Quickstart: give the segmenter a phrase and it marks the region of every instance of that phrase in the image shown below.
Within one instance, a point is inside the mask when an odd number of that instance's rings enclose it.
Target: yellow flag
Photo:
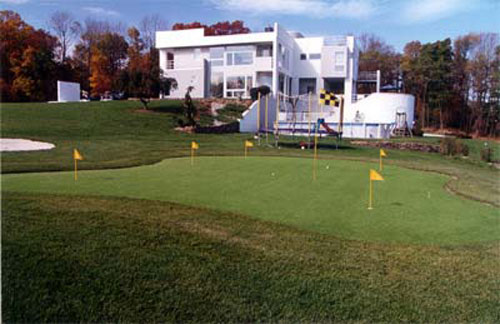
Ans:
[[[83,160],[83,156],[81,155],[77,149],[74,149],[73,156],[74,160]]]
[[[191,146],[191,148],[196,150],[197,149],[199,148],[198,142],[197,144],[195,141],[192,141]]]
[[[382,157],[386,157],[387,155],[383,149],[380,149],[380,156]]]
[[[370,180],[373,181],[383,181],[384,179],[378,172],[372,169],[370,171]]]
[[[245,142],[245,146],[248,147],[252,147],[255,145],[250,141],[246,140]]]

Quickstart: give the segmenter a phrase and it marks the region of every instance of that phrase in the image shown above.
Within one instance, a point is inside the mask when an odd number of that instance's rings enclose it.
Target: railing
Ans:
[[[358,74],[358,81],[363,81],[368,82],[366,81],[376,82],[377,78],[377,71],[359,71]]]
[[[344,36],[328,36],[324,38],[323,46],[346,46],[347,44],[347,38]]]

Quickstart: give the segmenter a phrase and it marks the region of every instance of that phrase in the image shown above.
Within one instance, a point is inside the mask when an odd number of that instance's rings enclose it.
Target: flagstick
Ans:
[[[259,90],[258,95],[257,120],[257,128],[258,144],[260,147],[261,142],[260,137],[260,110],[261,98],[261,94]]]
[[[368,209],[370,210],[374,209],[372,207],[372,194],[373,196],[372,189],[372,181],[370,178],[369,182],[370,180],[369,199],[369,205]]]
[[[310,143],[311,127],[311,92],[309,92],[308,97],[308,146],[307,144],[309,150],[310,147]]]
[[[315,135],[314,142],[314,151],[313,168],[313,180],[316,180],[316,176],[317,162],[317,138]]]
[[[247,157],[247,146],[245,142],[244,144],[244,152],[245,160]]]
[[[269,144],[268,139],[268,132],[269,128],[268,121],[268,103],[269,93],[265,98],[265,126],[266,138],[266,142],[267,146]]]
[[[379,165],[379,169],[381,172],[383,168],[382,161],[382,156],[379,152],[379,160],[380,158]]]
[[[313,167],[313,180],[316,180],[317,166],[317,135],[316,137],[317,131],[317,124],[315,128],[314,141],[314,150]]]
[[[76,182],[78,180],[77,171],[77,159],[74,159],[74,166],[75,170],[74,171],[74,176]]]
[[[195,149],[191,148],[191,164],[193,167],[194,163],[194,150]]]
[[[276,147],[278,146],[278,142],[277,137],[279,137],[279,113],[280,103],[279,96],[279,92],[277,92],[277,101],[276,106],[275,125],[275,135],[274,133],[275,139],[275,143]]]

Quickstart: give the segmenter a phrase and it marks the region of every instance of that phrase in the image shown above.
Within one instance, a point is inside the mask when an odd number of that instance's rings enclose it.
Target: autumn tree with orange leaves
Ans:
[[[57,74],[57,65],[54,59],[54,53],[57,43],[57,39],[43,30],[34,28],[22,20],[18,14],[11,11],[0,11],[0,64],[1,68],[0,85],[1,101],[39,101],[52,99],[55,94],[55,78]]]

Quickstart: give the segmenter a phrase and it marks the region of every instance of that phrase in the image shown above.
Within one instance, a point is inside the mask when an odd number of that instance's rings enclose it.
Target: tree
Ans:
[[[108,33],[117,33],[122,28],[119,26],[112,26],[109,22],[86,18],[83,24],[76,24],[80,38],[75,46],[71,60],[71,65],[74,71],[76,81],[80,83],[82,89],[90,91],[91,62],[92,58],[92,53],[95,48],[95,44],[101,39],[103,34]]]
[[[487,135],[494,134],[497,130],[499,111],[498,95],[500,82],[499,77],[500,64],[499,35],[495,33],[481,33],[477,43],[472,52],[472,57],[469,64],[471,81],[472,117],[471,124],[474,123],[472,127],[478,135]]]
[[[150,49],[154,47],[155,43],[155,33],[158,31],[167,29],[167,24],[165,20],[158,14],[154,14],[150,15],[144,16],[139,25],[139,29],[142,36],[143,42],[146,49]]]
[[[57,73],[57,65],[54,59],[54,50],[57,44],[57,39],[41,29],[35,29],[31,26],[25,23],[18,14],[11,11],[0,11],[0,41],[1,71],[0,88],[2,101],[43,101],[51,99],[55,96],[55,77]]]
[[[76,22],[71,14],[67,12],[61,11],[55,11],[51,16],[49,21],[49,25],[56,35],[58,39],[59,43],[59,52],[58,54],[60,62],[65,63],[67,55],[68,48],[70,48],[78,34],[80,30],[80,25]]]
[[[232,22],[226,21],[222,22],[218,22],[212,25],[208,26],[200,23],[201,22],[183,23],[177,23],[173,25],[172,30],[181,30],[199,28],[204,28],[205,37],[206,36],[224,35],[243,34],[250,33],[250,29],[244,26],[244,21],[236,20]]]
[[[99,35],[99,37],[91,49],[90,81],[91,93],[93,95],[100,95],[107,91],[111,91],[117,85],[120,71],[124,66],[127,54],[128,45],[124,37],[116,33],[110,32],[106,32],[106,33]]]
[[[472,112],[471,112],[469,104],[470,84],[470,71],[469,66],[473,48],[474,48],[479,40],[479,35],[471,33],[463,36],[460,36],[454,40],[454,50],[453,77],[454,91],[453,106],[455,113],[454,125],[469,132],[470,130],[470,121]]]
[[[363,33],[359,38],[360,47],[359,68],[360,71],[372,71],[381,70],[381,81],[382,85],[391,85],[398,86],[399,76],[400,72],[399,68],[401,56],[395,52],[394,48],[386,43],[379,37],[373,34]],[[367,92],[366,89],[360,89],[360,92]]]
[[[160,93],[169,93],[172,88],[177,88],[177,83],[174,79],[165,77],[159,67],[159,51],[152,46],[145,52],[145,43],[141,37],[140,33],[135,27],[131,27],[128,31],[129,46],[128,49],[128,59],[127,68],[120,72],[119,82],[119,86],[121,90],[126,92],[128,96],[138,97],[143,105],[144,109],[148,109],[150,98],[154,97],[158,97]]]

